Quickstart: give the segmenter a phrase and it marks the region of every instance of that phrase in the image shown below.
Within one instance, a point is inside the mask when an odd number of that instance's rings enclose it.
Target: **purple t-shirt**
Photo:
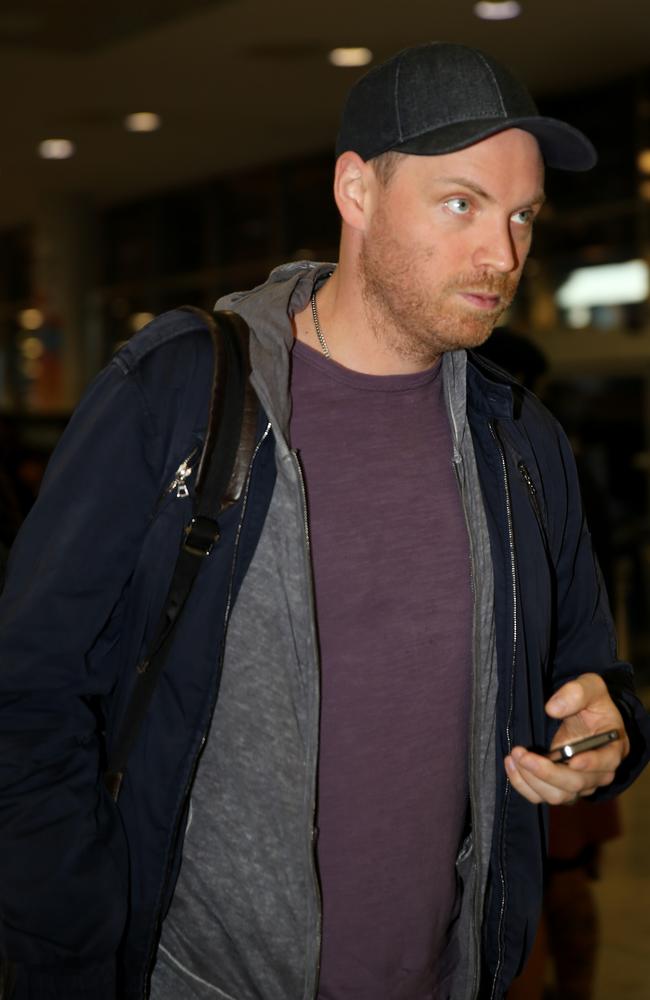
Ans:
[[[292,354],[292,446],[298,451],[306,481],[322,674],[317,853],[323,900],[323,935],[319,1000],[425,1000],[444,995],[445,949],[457,902],[455,862],[467,810],[467,766],[471,671],[472,606],[469,547],[464,516],[452,464],[452,442],[444,403],[441,365],[414,375],[374,376],[351,372],[297,341]]]

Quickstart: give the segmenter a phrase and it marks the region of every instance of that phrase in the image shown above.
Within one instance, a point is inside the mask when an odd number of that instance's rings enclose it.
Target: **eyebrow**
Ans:
[[[440,177],[436,178],[436,182],[441,183],[452,184],[464,187],[472,191],[479,196],[489,201],[495,201],[492,196],[472,180],[461,176],[453,177]],[[544,191],[540,191],[531,199],[530,204],[542,206],[546,199]]]

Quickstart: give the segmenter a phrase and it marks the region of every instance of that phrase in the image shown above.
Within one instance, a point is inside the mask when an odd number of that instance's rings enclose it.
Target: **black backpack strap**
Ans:
[[[207,430],[197,474],[192,519],[186,527],[162,613],[146,655],[136,667],[138,675],[118,735],[112,748],[104,778],[112,797],[117,800],[130,753],[133,747],[173,641],[174,630],[203,561],[212,551],[219,538],[218,515],[236,502],[242,494],[254,448],[259,404],[250,383],[249,330],[244,320],[234,312],[215,312],[214,317],[195,309],[212,334],[214,353],[214,370]]]

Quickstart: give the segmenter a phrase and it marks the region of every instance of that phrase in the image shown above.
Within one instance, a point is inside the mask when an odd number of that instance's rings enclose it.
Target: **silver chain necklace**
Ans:
[[[326,358],[331,359],[331,353],[321,329],[318,314],[316,302],[316,291],[314,290],[311,296],[311,308],[314,325],[317,337],[324,355]]]

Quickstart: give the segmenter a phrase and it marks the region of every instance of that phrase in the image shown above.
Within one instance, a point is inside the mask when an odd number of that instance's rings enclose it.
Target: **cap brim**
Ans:
[[[530,117],[478,119],[451,124],[407,140],[391,148],[397,151],[419,155],[440,155],[460,150],[507,129],[518,128],[530,132],[537,140],[546,164],[552,168],[574,171],[590,170],[597,163],[597,153],[589,139],[581,132],[569,124],[556,119],[539,116]]]

